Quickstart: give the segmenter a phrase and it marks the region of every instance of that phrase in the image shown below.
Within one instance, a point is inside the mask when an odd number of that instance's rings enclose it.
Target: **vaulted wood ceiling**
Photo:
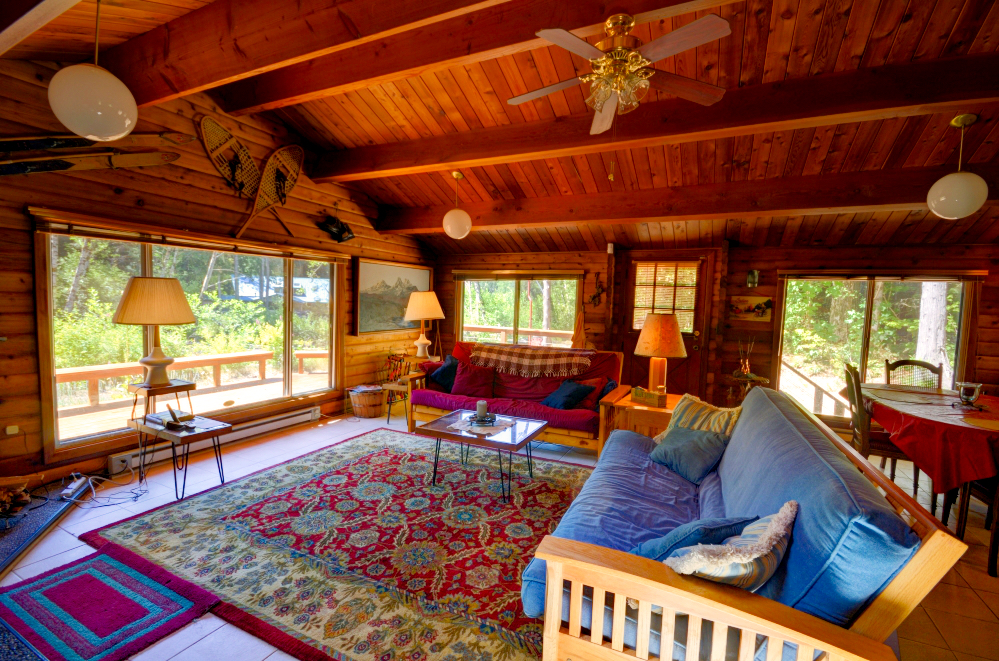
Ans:
[[[313,174],[337,177],[336,171],[354,170],[349,185],[386,207],[385,218],[407,217],[405,209],[431,208],[431,216],[455,201],[450,165],[467,157],[459,198],[475,215],[516,208],[516,200],[552,200],[529,208],[546,210],[521,227],[478,229],[457,243],[438,233],[417,235],[436,251],[471,252],[604,249],[608,241],[636,247],[712,246],[726,239],[759,246],[997,242],[999,218],[993,205],[962,221],[941,221],[907,197],[858,211],[841,201],[790,212],[757,203],[790,179],[870,172],[871,183],[898,180],[880,173],[911,167],[914,180],[931,172],[923,169],[956,164],[959,133],[947,125],[956,112],[975,112],[981,119],[965,133],[964,162],[994,173],[999,165],[999,55],[999,0],[718,0],[714,2],[577,2],[428,0],[410,15],[389,18],[350,12],[371,0],[341,3],[352,24],[386,36],[376,41],[346,37],[321,58],[304,59],[291,52],[280,53],[292,65],[258,62],[219,75],[222,105],[236,112],[267,108],[325,154]],[[717,105],[736,129],[713,133],[702,126],[724,124],[725,117],[652,90],[637,112],[617,118],[618,132],[603,136],[595,152],[581,137],[576,152],[546,156],[544,139],[526,139],[503,152],[509,136],[586,130],[589,114],[582,85],[515,107],[505,102],[513,96],[589,71],[588,62],[557,47],[539,47],[499,19],[515,20],[518,9],[524,23],[563,20],[595,44],[599,26],[584,22],[613,10],[648,11],[654,6],[666,10],[642,16],[634,34],[646,42],[713,12],[729,21],[732,35],[657,63],[657,68],[727,88],[732,106]],[[759,182],[758,194],[731,218],[647,218],[638,213],[631,223],[570,222],[557,209],[589,204],[595,196],[662,191],[664,199],[681,191],[727,198],[740,182]],[[5,56],[82,59],[90,39],[94,0],[85,0]],[[105,0],[108,32],[102,31],[102,43],[119,43],[207,4],[201,0]],[[824,113],[789,100],[814,77],[838,73],[850,98]],[[910,75],[912,82],[883,104],[877,78],[851,88],[865,71],[877,68],[890,84]],[[377,145],[393,145],[413,173],[387,175]],[[149,100],[201,84],[168,72],[172,89],[147,91]],[[140,39],[110,50],[111,70]],[[922,76],[920,67],[937,61],[952,75]],[[304,13],[330,2],[303,0],[294,4]],[[425,14],[448,11],[449,20],[435,21]],[[952,85],[950,96],[938,94],[937,83]],[[737,103],[758,91],[756,105]],[[227,26],[235,44],[241,26]],[[144,35],[147,53],[157,33]],[[643,131],[643,141],[626,142]],[[517,158],[533,150],[542,156]]]

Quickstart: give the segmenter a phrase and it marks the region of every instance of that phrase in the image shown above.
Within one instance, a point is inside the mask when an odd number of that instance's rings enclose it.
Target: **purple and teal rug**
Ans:
[[[107,544],[97,553],[0,591],[0,617],[8,627],[50,661],[118,661],[138,652],[207,612],[219,599],[207,591],[184,580],[115,544]]]

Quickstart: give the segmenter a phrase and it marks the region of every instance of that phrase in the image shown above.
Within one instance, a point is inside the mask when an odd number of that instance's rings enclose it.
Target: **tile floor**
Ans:
[[[989,577],[985,569],[988,534],[983,528],[985,507],[973,500],[966,542],[971,546],[962,560],[899,629],[902,661],[999,661],[999,579]],[[0,587],[12,584],[87,555],[93,550],[77,538],[80,534],[174,501],[172,474],[167,463],[154,466],[148,474],[148,491],[135,501],[125,500],[101,508],[76,507],[0,581]],[[226,478],[230,481],[330,444],[384,426],[405,432],[405,420],[397,419],[387,426],[384,419],[360,419],[341,415],[223,447]],[[209,613],[133,657],[139,661],[216,661],[225,657],[247,661],[283,661],[293,657]],[[217,486],[218,476],[210,450],[192,455],[186,493],[191,494]],[[535,457],[595,465],[596,454],[540,442],[532,449]],[[900,463],[896,482],[911,490],[912,466]],[[918,501],[929,507],[928,481],[921,477]],[[99,495],[124,495],[135,484],[102,490]]]

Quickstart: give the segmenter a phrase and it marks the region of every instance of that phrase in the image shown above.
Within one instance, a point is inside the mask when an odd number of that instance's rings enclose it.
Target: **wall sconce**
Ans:
[[[747,274],[747,278],[746,283],[747,288],[754,288],[758,286],[759,282],[759,270],[749,270]]]

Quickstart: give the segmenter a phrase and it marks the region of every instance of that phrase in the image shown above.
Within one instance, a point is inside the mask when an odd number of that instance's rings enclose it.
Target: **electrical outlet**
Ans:
[[[123,472],[128,469],[128,457],[124,456],[111,457],[110,469],[112,476]]]
[[[19,431],[19,427],[15,425],[5,427],[5,431],[7,435],[13,435],[18,433]]]

